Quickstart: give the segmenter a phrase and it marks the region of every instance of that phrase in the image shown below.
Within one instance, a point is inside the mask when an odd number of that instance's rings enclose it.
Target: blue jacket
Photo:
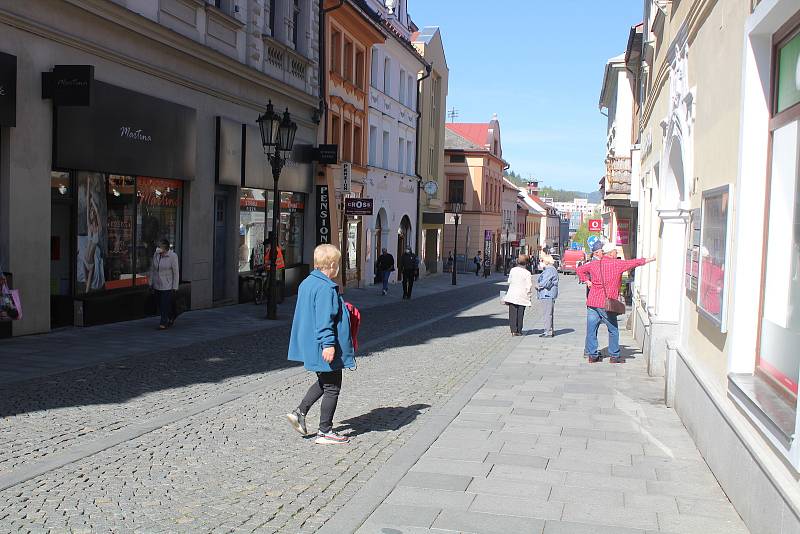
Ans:
[[[317,372],[326,372],[355,367],[354,349],[350,331],[349,315],[342,299],[337,290],[337,284],[318,270],[314,270],[300,285],[296,305],[289,344],[288,359],[302,362],[307,370]],[[322,349],[335,346],[335,357],[330,365],[322,359]]]
[[[559,279],[558,272],[554,266],[547,266],[539,276],[537,280],[537,287],[538,285],[537,295],[538,299],[557,299],[558,295],[558,285]]]

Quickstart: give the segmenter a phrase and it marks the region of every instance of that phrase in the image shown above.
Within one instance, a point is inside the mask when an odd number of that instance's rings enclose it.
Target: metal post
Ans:
[[[280,174],[284,163],[278,152],[269,159],[272,167],[274,183],[273,194],[272,227],[272,234],[270,248],[270,275],[268,281],[269,285],[268,289],[267,318],[272,320],[277,319],[277,249],[279,241],[278,236],[278,225],[280,206],[280,202],[278,186]]]
[[[454,215],[455,225],[454,247],[455,255],[453,260],[452,271],[452,278],[451,285],[457,285],[456,277],[457,277],[456,273],[457,269],[457,241],[458,233],[459,215]],[[465,259],[466,262],[466,256]]]

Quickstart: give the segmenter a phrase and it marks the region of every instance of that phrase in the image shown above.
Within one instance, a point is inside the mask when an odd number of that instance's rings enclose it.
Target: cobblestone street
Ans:
[[[0,530],[9,532],[45,530],[98,532],[107,531],[210,531],[313,532],[334,514],[414,432],[430,408],[440,406],[509,340],[495,300],[499,287],[490,283],[405,302],[394,301],[366,312],[361,338],[366,347],[356,372],[347,373],[336,420],[340,430],[357,436],[349,448],[323,450],[296,435],[281,416],[296,404],[309,384],[308,374],[284,361],[288,335],[283,328],[166,351],[141,354],[91,367],[4,387],[0,408],[3,415],[0,449]],[[466,306],[471,308],[450,318],[441,318]]]

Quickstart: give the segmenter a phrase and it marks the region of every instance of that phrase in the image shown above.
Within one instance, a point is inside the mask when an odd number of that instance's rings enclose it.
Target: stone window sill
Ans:
[[[205,4],[207,15],[216,19],[232,30],[239,30],[245,27],[245,23],[214,6],[210,4]]]
[[[796,418],[796,409],[789,400],[779,394],[762,378],[757,375],[738,373],[729,373],[728,378],[728,395],[736,404],[740,406],[748,417],[752,418],[788,451],[794,441]]]

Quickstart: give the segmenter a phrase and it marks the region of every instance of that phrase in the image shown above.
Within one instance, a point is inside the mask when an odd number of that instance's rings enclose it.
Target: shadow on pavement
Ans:
[[[190,346],[136,354],[98,365],[25,381],[0,385],[0,418],[59,408],[124,403],[153,392],[177,389],[195,384],[209,384],[232,381],[230,388],[247,382],[246,377],[298,366],[287,360],[289,326],[195,344]],[[499,282],[468,287],[448,293],[447,299],[435,294],[408,301],[400,301],[363,311],[359,339],[362,345],[376,339],[466,306],[475,305],[497,297]],[[454,316],[387,340],[358,355],[369,358],[370,352],[398,347],[422,345],[432,339],[491,329],[501,324],[506,324],[508,320],[487,316]],[[161,411],[165,412],[183,409],[186,405],[180,397],[159,401]],[[203,395],[219,393],[216,389]],[[136,413],[135,405],[131,404],[132,413]]]
[[[356,436],[373,432],[394,431],[415,421],[417,417],[431,406],[427,404],[415,404],[407,407],[382,407],[376,408],[365,414],[341,421],[339,426],[333,430],[337,432],[346,433],[351,436]]]

